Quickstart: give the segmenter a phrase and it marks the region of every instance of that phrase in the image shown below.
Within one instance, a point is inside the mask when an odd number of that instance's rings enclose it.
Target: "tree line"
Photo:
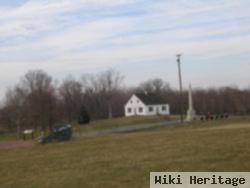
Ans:
[[[76,122],[83,110],[88,112],[92,120],[124,116],[124,105],[132,94],[138,92],[156,93],[166,99],[170,105],[171,114],[176,114],[180,113],[180,102],[184,104],[184,109],[188,109],[188,95],[186,90],[180,99],[179,91],[170,87],[168,82],[158,78],[148,80],[140,84],[136,87],[128,87],[124,86],[124,76],[112,69],[110,69],[97,74],[86,74],[81,76],[78,80],[69,75],[59,84],[53,80],[52,76],[42,70],[32,70],[27,72],[19,81],[15,86],[7,91],[4,103],[0,110],[0,130],[16,131],[20,131],[27,128],[42,130],[51,129],[55,123],[61,123],[65,122],[72,123]],[[194,89],[193,94],[194,106],[198,114],[203,114],[208,112],[215,113],[244,114],[250,114],[250,89],[239,89],[235,87],[223,87],[219,88],[212,88],[204,89],[202,88]]]

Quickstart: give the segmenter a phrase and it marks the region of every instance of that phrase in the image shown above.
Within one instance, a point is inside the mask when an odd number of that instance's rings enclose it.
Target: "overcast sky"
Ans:
[[[149,78],[159,77],[167,81],[174,87],[178,87],[176,59],[175,54],[183,53],[182,62],[183,79],[185,88],[190,82],[195,87],[234,85],[245,88],[250,86],[250,0],[244,0],[0,0],[0,97],[6,88],[18,82],[19,78],[31,69],[44,69],[56,79],[61,80],[69,74],[77,78],[84,73],[96,73],[111,67],[125,75],[125,84],[134,85]]]

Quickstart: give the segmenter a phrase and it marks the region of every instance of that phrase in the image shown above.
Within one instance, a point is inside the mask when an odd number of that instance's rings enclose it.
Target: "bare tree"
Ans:
[[[111,118],[113,117],[113,113],[112,100],[111,100],[114,95],[119,89],[124,78],[120,73],[113,70],[114,69],[110,69],[108,70],[103,72],[99,75],[98,79],[100,86],[100,91],[106,99],[108,104],[108,117]]]
[[[137,90],[141,92],[153,93],[157,93],[159,94],[165,91],[166,91],[170,90],[170,86],[169,83],[165,82],[161,79],[157,78],[153,79],[150,79],[146,81],[141,83],[138,87]]]
[[[80,83],[72,78],[73,77],[69,77],[64,80],[59,89],[59,94],[62,100],[63,104],[64,111],[69,123],[71,123],[73,119],[77,119],[80,113],[80,111],[82,104],[82,87]]]
[[[21,84],[20,82],[19,86],[24,92],[26,96],[27,100],[27,108],[28,108],[27,112],[29,115],[29,119],[31,125],[32,123],[34,127],[41,127],[42,131],[46,129],[46,127],[52,128],[52,124],[56,121],[56,106],[57,100],[55,92],[55,89],[52,83],[52,77],[42,70],[34,70],[27,72],[23,78],[21,80]]]
[[[5,106],[2,110],[2,117],[4,122],[8,127],[9,130],[12,130],[16,129],[18,137],[20,137],[21,129],[24,125],[25,116],[25,112],[26,98],[23,90],[17,87],[10,89],[7,91],[6,96]]]
[[[86,75],[82,76],[82,83],[84,95],[84,99],[86,106],[93,116],[93,112],[95,117],[106,117],[106,115],[110,118],[112,118],[114,113],[113,112],[113,105],[115,98],[113,97],[118,95],[116,94],[120,91],[121,87],[124,77],[118,72],[112,69],[107,70],[96,75]]]

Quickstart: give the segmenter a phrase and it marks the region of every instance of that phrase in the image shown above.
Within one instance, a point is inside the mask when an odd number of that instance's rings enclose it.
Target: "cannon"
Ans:
[[[39,138],[39,142],[42,144],[44,144],[54,141],[52,140],[59,141],[66,141],[71,139],[72,137],[72,126],[68,124],[63,124],[65,125],[58,125],[54,126],[54,127],[51,132],[48,136],[43,136],[43,135]]]

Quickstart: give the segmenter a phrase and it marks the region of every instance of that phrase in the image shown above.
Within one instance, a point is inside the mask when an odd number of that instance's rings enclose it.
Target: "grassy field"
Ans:
[[[147,131],[125,134],[115,134],[106,136],[75,139],[69,142],[44,145],[36,145],[30,148],[6,150],[0,150],[0,177],[1,187],[6,188],[12,187],[37,188],[85,187],[96,188],[125,188],[130,187],[134,188],[149,187],[149,171],[250,171],[250,118],[246,117],[244,118],[236,118],[225,120],[206,122],[197,122],[187,125],[168,128],[160,128]]]
[[[15,133],[5,133],[3,134],[4,133],[0,134],[0,141],[14,140],[17,139],[17,134]]]

